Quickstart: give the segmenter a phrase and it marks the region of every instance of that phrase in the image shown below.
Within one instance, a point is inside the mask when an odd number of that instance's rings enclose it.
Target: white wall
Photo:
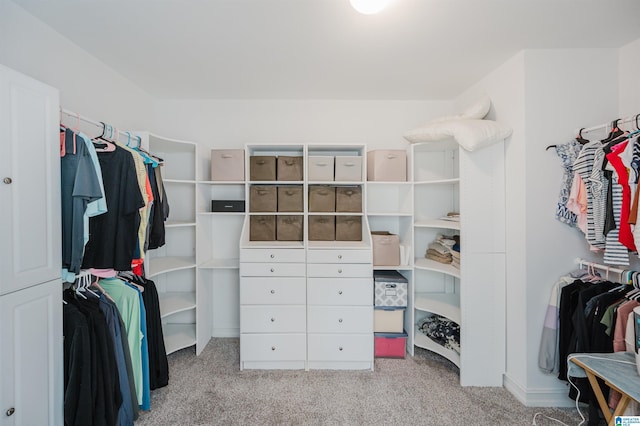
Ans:
[[[640,114],[640,80],[637,75],[640,69],[640,39],[635,41],[624,46],[619,49],[619,71],[620,75],[619,86],[620,95],[618,117],[627,117],[633,115]]]
[[[405,148],[408,144],[402,137],[403,132],[420,125],[432,118],[450,113],[451,101],[371,101],[309,100],[162,100],[156,103],[154,127],[158,133],[171,137],[196,141],[199,145],[200,156],[199,171],[201,178],[208,179],[210,148],[241,148],[247,143],[366,143],[369,149],[384,148]]]
[[[571,50],[527,50],[513,58],[459,97],[457,104],[475,92],[484,90],[492,97],[494,108],[493,118],[513,126],[514,134],[506,146],[507,178],[507,359],[505,386],[526,405],[570,405],[565,384],[553,376],[542,373],[536,365],[543,321],[551,288],[558,277],[574,268],[576,257],[593,258],[583,238],[577,231],[557,221],[554,215],[562,174],[561,162],[553,149],[545,150],[547,145],[563,143],[571,139],[576,129],[608,122],[618,115],[618,88],[618,49],[575,49]]]
[[[123,129],[147,129],[152,124],[153,98],[91,55],[15,4],[7,0],[0,0],[0,63],[59,89],[62,107],[98,121],[104,121]]]

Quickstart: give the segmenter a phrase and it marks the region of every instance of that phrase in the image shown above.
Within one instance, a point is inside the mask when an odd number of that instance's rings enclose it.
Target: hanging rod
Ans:
[[[119,130],[113,126],[107,123],[99,122],[77,113],[63,108],[61,108],[60,112],[72,118],[74,118],[89,124],[96,126],[100,128],[104,131],[105,127],[110,127],[120,136],[127,139],[131,139],[132,138],[140,140],[139,136],[136,135],[130,132]]]
[[[611,122],[587,128],[577,129],[575,133],[577,134],[581,132],[583,133],[597,130],[610,128],[614,120]],[[636,129],[640,123],[640,114],[635,115],[618,119],[615,123],[629,123],[633,122],[636,125]]]
[[[588,261],[584,259],[580,258],[576,258],[576,262],[580,267],[585,266],[591,267],[606,271],[607,272],[611,272],[619,274],[624,274],[627,270],[611,267],[607,265],[600,264]]]

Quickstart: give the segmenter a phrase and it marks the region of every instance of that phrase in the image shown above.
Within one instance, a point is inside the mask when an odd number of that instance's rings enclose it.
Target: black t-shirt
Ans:
[[[130,270],[133,257],[138,238],[138,230],[140,223],[139,209],[144,207],[144,200],[139,188],[134,161],[130,153],[118,146],[114,152],[98,152],[98,158],[101,166],[107,209],[107,213],[91,218],[89,222],[89,240],[85,248],[85,253],[82,265],[83,269],[90,268],[125,270]]]

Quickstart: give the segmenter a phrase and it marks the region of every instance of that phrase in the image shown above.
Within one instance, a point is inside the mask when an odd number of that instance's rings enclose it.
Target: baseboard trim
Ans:
[[[240,328],[214,328],[212,332],[212,337],[233,337],[237,338],[240,336],[239,329]]]
[[[524,388],[505,373],[503,381],[504,387],[517,399],[523,404],[528,407],[575,407],[575,402],[568,397],[568,389],[564,386],[556,388],[528,389]]]

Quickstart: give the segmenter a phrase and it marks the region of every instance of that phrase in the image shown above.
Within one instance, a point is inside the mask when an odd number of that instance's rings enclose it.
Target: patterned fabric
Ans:
[[[594,141],[584,144],[573,165],[573,171],[579,174],[586,186],[588,196],[587,199],[587,227],[586,238],[589,244],[593,247],[602,247],[603,243],[596,241],[596,232],[593,211],[593,202],[592,191],[591,189],[592,185],[590,178],[593,172],[595,155],[596,150],[602,146],[600,141]]]
[[[609,231],[606,237],[606,246],[604,256],[604,263],[616,265],[629,265],[629,256],[628,249],[619,240],[619,228],[616,226],[616,229]],[[618,226],[620,219],[620,214],[622,206],[622,186],[615,181],[615,174],[612,183],[612,197],[614,217],[617,226]]]
[[[602,168],[605,157],[604,151],[601,147],[597,147],[594,153],[594,159],[592,172],[589,180],[591,184],[591,191],[590,195],[592,200],[592,209],[594,228],[594,246],[600,248],[604,247],[606,239],[604,232],[606,215],[606,198],[610,182]]]
[[[460,327],[458,324],[447,318],[435,314],[418,322],[418,327],[421,332],[435,342],[459,354],[460,354]]]
[[[640,137],[638,137],[633,144],[633,152],[631,165],[630,170],[630,177],[629,182],[637,184],[640,176]]]
[[[567,203],[572,185],[573,181],[573,174],[572,167],[581,150],[582,146],[577,140],[573,140],[565,144],[556,145],[555,149],[557,154],[561,159],[563,171],[563,176],[559,196],[556,212],[556,218],[562,222],[572,226],[576,226],[577,218],[575,214],[567,209]]]

